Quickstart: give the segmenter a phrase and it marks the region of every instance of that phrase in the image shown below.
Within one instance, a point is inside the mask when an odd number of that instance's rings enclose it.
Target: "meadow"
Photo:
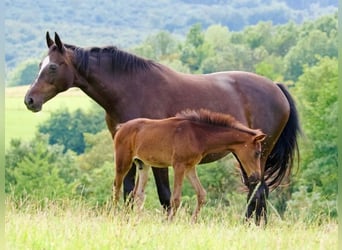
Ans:
[[[37,130],[38,125],[50,117],[50,113],[59,109],[66,108],[72,111],[80,108],[85,110],[89,108],[94,102],[80,90],[75,88],[59,94],[58,98],[53,98],[44,105],[42,111],[35,113],[28,111],[24,103],[24,97],[29,86],[21,86],[19,87],[9,87],[5,89],[5,146],[7,148],[12,138],[19,138],[24,140],[28,140],[33,138]]]
[[[7,249],[117,249],[156,249],[160,250],[177,249],[241,249],[246,250],[289,249],[294,250],[337,249],[337,236],[338,228],[336,222],[316,223],[306,224],[299,220],[282,220],[278,217],[271,215],[269,223],[266,227],[258,227],[253,224],[242,223],[238,210],[233,207],[228,208],[204,208],[198,222],[194,224],[190,224],[190,211],[184,208],[180,210],[173,222],[166,221],[163,212],[157,209],[152,210],[146,209],[140,212],[129,211],[122,209],[109,213],[102,209],[90,209],[80,203],[71,203],[57,204],[51,201],[43,208],[39,208],[34,204],[30,203],[20,208],[11,201],[6,201],[6,243]]]

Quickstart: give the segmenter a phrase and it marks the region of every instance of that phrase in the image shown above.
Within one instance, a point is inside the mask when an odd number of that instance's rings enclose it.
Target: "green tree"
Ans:
[[[286,79],[296,81],[299,76],[303,74],[303,69],[304,65],[312,66],[318,62],[319,58],[318,56],[333,56],[337,57],[337,49],[335,41],[329,39],[325,33],[318,30],[314,30],[308,34],[308,36],[301,38],[295,46],[291,48],[289,52],[285,57]],[[335,46],[335,52],[334,48]]]
[[[172,34],[166,31],[161,31],[157,33],[157,34],[149,36],[141,45],[134,49],[134,52],[142,56],[152,59],[160,61],[160,60],[164,60],[173,56],[177,51],[178,42],[177,41],[173,36]]]
[[[114,177],[114,150],[112,138],[107,129],[95,134],[89,134],[91,133],[84,134],[86,146],[84,153],[78,157],[77,161],[80,172],[80,180],[77,189],[77,193],[86,199],[91,205],[103,205],[111,199],[112,195],[112,188]]]
[[[287,54],[284,59],[285,67],[285,79],[296,81],[303,72],[303,65],[313,66],[318,62],[320,57],[328,56],[331,57],[337,57],[338,52],[337,45],[337,15],[329,15],[321,18],[315,21],[306,23],[302,25],[298,34],[298,40],[296,44],[291,48]]]
[[[208,52],[206,56],[201,63],[201,67],[200,71],[203,73],[210,73],[220,71],[224,71],[234,69],[234,53],[232,49],[231,50],[232,45],[230,40],[231,36],[229,32],[228,28],[220,25],[212,25],[205,31],[205,35],[204,40],[208,47]]]
[[[283,82],[283,59],[280,57],[274,55],[270,55],[266,57],[265,58],[265,59],[255,65],[254,68],[255,73],[259,74],[277,82]]]
[[[7,78],[8,80],[6,85],[9,86],[18,86],[27,85],[33,83],[38,72],[38,68],[39,60],[29,59],[22,62],[15,68],[10,72]]]
[[[337,97],[338,67],[337,59],[325,57],[319,59],[317,65],[310,67],[304,67],[304,73],[300,77],[294,88],[295,94],[299,102],[302,119],[302,124],[306,137],[301,148],[301,168],[300,175],[297,179],[295,188],[300,191],[300,187],[304,187],[307,193],[319,193],[322,198],[322,202],[330,201],[334,202],[336,201],[338,173],[337,152],[337,133],[338,101]]]
[[[199,70],[203,61],[207,55],[209,50],[208,46],[209,45],[204,42],[204,35],[202,31],[202,28],[200,24],[196,24],[191,27],[186,37],[186,41],[185,42],[181,47],[181,53],[180,60],[181,60],[183,64],[188,65],[189,68],[191,72],[195,72]]]
[[[253,26],[248,26],[244,31],[244,36],[246,40],[245,42],[248,44],[251,49],[254,49],[260,47],[260,46],[267,47],[270,40],[271,40],[273,27],[271,22],[259,22],[257,25]]]
[[[230,45],[231,41],[231,35],[228,28],[224,26],[220,25],[213,25],[208,27],[204,34],[204,41],[209,44],[211,50],[213,50],[214,51],[210,52],[214,54],[222,52],[227,49]]]
[[[267,49],[271,55],[272,54],[282,57],[283,57],[289,52],[290,48],[296,44],[298,38],[299,32],[299,27],[294,22],[290,21],[290,22],[284,25],[274,27],[272,34],[268,39],[270,40],[269,47],[267,47]]]
[[[98,107],[94,107],[87,113],[78,108],[75,112],[70,112],[66,109],[62,109],[52,113],[49,119],[44,123],[39,125],[38,129],[40,133],[49,134],[49,144],[59,144],[64,146],[64,153],[68,150],[72,150],[78,154],[84,153],[85,148],[84,133],[95,133],[100,131],[105,128],[104,117],[104,111]]]
[[[77,171],[74,164],[75,160],[75,156],[69,152],[64,154],[61,146],[48,144],[47,136],[38,133],[33,140],[27,143],[17,140],[12,142],[9,150],[6,154],[6,166],[5,170],[6,174],[6,193],[12,192],[17,198],[28,196],[34,199],[41,200],[44,198],[52,199],[56,199],[68,197],[72,197],[73,193],[73,189],[77,179]]]

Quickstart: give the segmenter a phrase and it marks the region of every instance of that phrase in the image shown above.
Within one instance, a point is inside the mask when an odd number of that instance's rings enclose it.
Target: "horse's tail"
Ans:
[[[295,154],[297,153],[299,163],[299,152],[297,138],[301,132],[298,115],[294,100],[291,96],[286,87],[282,83],[277,83],[277,85],[285,95],[289,103],[290,107],[290,113],[289,118],[279,138],[267,160],[265,166],[265,173],[264,177],[267,184],[270,188],[272,190],[280,185],[284,178],[288,178],[291,172],[293,164]]]

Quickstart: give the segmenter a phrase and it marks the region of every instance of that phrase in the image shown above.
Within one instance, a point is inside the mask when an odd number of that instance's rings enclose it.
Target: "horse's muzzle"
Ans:
[[[27,108],[33,112],[38,112],[42,109],[41,108],[42,105],[36,103],[32,97],[26,96],[24,100],[24,102]]]

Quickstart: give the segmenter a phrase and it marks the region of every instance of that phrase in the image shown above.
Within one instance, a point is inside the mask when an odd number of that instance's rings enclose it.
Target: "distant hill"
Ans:
[[[166,30],[179,37],[183,37],[192,25],[199,23],[205,28],[213,24],[219,24],[227,26],[232,31],[240,31],[246,26],[255,24],[261,21],[271,21],[275,24],[283,24],[291,20],[297,23],[310,19],[314,19],[321,15],[337,11],[338,3],[334,0],[210,0],[157,0],[153,1],[145,0],[117,0],[113,1],[105,0],[84,1],[78,0],[60,0],[52,1],[38,0],[33,2],[21,0],[12,1],[5,0],[5,49],[6,67],[10,70],[20,62],[29,58],[39,58],[45,50],[45,32],[48,30],[52,32],[57,31],[63,39],[67,42],[82,46],[101,45],[115,45],[125,49],[130,48],[142,42],[148,35],[153,34],[161,30]]]

